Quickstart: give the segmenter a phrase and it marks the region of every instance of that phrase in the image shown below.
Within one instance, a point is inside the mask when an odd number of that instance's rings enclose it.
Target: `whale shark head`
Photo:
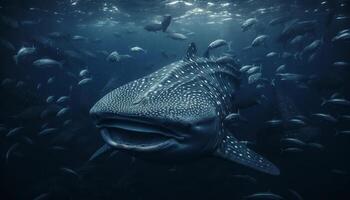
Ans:
[[[194,60],[183,60],[170,64],[151,74],[115,89],[103,97],[91,108],[90,112],[106,143],[112,147],[148,157],[167,160],[183,160],[210,154],[214,154],[272,174],[277,174],[278,170],[269,162],[247,148],[232,136],[228,135],[222,120],[233,110],[233,98],[239,82],[237,71],[233,66],[220,64],[204,58],[199,58]]]
[[[131,82],[112,91],[106,95],[94,105],[90,112],[96,120],[96,125],[101,131],[103,137],[108,144],[117,148],[154,156],[160,156],[172,158],[187,158],[209,152],[213,151],[219,140],[217,132],[221,125],[218,116],[217,104],[210,95],[209,81],[209,76],[202,75],[194,70],[196,63],[200,67],[199,62],[189,62],[181,61],[172,64],[143,78]]]

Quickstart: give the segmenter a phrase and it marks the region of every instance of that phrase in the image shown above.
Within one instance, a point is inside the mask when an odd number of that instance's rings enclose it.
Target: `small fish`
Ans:
[[[16,55],[13,57],[15,61],[16,64],[20,64],[30,60],[36,57],[37,53],[37,49],[34,47],[24,47],[20,48]]]
[[[283,121],[278,119],[275,119],[267,121],[266,120],[265,124],[270,127],[279,127],[283,125]]]
[[[226,116],[224,120],[224,122],[231,124],[235,124],[243,122],[248,122],[248,120],[242,116],[241,117],[240,113],[238,109],[237,113],[232,113]]]
[[[42,130],[47,128],[49,125],[49,123],[45,123],[41,125],[41,128]]]
[[[220,64],[232,64],[235,68],[235,66],[239,66],[238,65],[236,61],[232,55],[225,55],[223,56],[222,56],[216,59],[215,62],[219,63]]]
[[[309,55],[313,53],[321,47],[323,43],[323,40],[315,40],[304,48],[301,53],[301,56],[305,56],[303,55],[307,54]]]
[[[350,67],[350,63],[343,61],[336,61],[338,62],[334,62],[333,65],[334,67],[349,68]]]
[[[263,73],[257,73],[250,75],[248,78],[248,84],[252,84],[260,80],[261,80],[262,74]]]
[[[42,88],[42,84],[40,83],[38,83],[36,89],[39,90]]]
[[[131,56],[126,54],[124,55],[119,54],[117,51],[114,51],[108,55],[106,59],[107,61],[112,63],[115,62],[119,62],[123,60],[131,58]]]
[[[239,71],[242,72],[246,72],[252,67],[254,66],[251,65],[245,65],[241,67]]]
[[[278,37],[277,40],[278,42],[285,43],[291,39],[292,39],[299,35],[303,35],[307,33],[313,33],[316,31],[317,25],[318,25],[316,20],[300,21],[296,19],[294,20],[292,20],[289,24],[285,26],[282,32]]]
[[[340,119],[346,121],[350,121],[350,115],[342,115],[341,114]]]
[[[300,148],[296,147],[290,147],[282,149],[282,153],[294,153],[292,154],[296,153],[300,153],[304,152],[304,150]]]
[[[56,151],[62,151],[66,150],[66,148],[61,146],[53,146],[49,148]]]
[[[289,193],[291,193],[296,199],[297,200],[303,200],[302,196],[297,192],[296,191],[292,189],[288,189]]]
[[[350,101],[346,99],[340,98],[333,98],[328,100],[324,99],[323,98],[323,103],[322,101],[321,106],[333,105],[344,106],[350,106]]]
[[[332,168],[331,173],[344,176],[344,175],[348,175],[350,173],[344,170],[338,169],[333,169]]]
[[[32,200],[44,200],[49,198],[50,193],[43,193],[39,195]]]
[[[279,80],[286,81],[307,81],[308,79],[308,77],[304,75],[300,74],[288,73],[278,73],[275,75],[281,79]]]
[[[248,30],[254,26],[258,21],[256,18],[250,18],[246,20],[241,24],[241,28],[243,32],[247,31]]]
[[[286,70],[286,65],[284,64],[282,65],[281,65],[277,68],[275,72],[278,73],[282,72]]]
[[[271,20],[269,23],[270,26],[274,26],[276,25],[283,24],[291,19],[290,18],[289,16],[281,16],[283,17],[278,17]]]
[[[13,82],[14,84],[14,80],[10,78],[6,78],[2,80],[1,85],[5,87],[6,86],[8,86],[12,84]]]
[[[170,172],[176,172],[177,171],[177,167],[175,166],[173,166],[167,170]]]
[[[50,77],[47,81],[48,84],[52,84],[55,80],[55,77]]]
[[[336,136],[341,135],[343,135],[350,136],[350,130],[340,130],[342,131],[337,131],[336,134]]]
[[[285,199],[281,196],[280,195],[269,192],[260,192],[262,193],[257,193],[244,197],[244,199],[248,199],[255,200],[261,199],[268,200],[268,199],[275,200],[283,200]]]
[[[66,167],[63,167],[59,169],[64,173],[75,177],[80,178],[79,174],[77,172],[72,169]]]
[[[10,147],[6,153],[5,159],[6,157],[6,163],[8,163],[10,157],[13,151],[15,151],[16,147],[17,149],[19,145],[19,143],[16,143],[14,144]]]
[[[332,42],[336,42],[341,41],[343,42],[348,41],[350,40],[350,32],[339,32],[336,36],[332,38]]]
[[[70,97],[68,96],[63,96],[59,98],[56,100],[56,103],[62,104],[60,103],[65,103],[70,100]]]
[[[136,52],[140,52],[147,53],[147,51],[140,47],[136,46],[135,47],[131,47],[130,50],[131,51]]]
[[[279,54],[275,52],[271,52],[265,55],[267,56],[265,57],[270,58],[275,57],[279,55]]]
[[[91,78],[87,78],[80,80],[78,83],[79,86],[85,85],[89,83],[94,79]]]
[[[39,59],[33,62],[33,66],[35,66],[35,67],[44,69],[45,68],[50,68],[57,67],[62,68],[62,63],[52,59],[46,58],[41,58],[43,59]]]
[[[261,71],[261,67],[255,66],[254,66],[250,68],[246,71],[247,74],[251,74],[255,73],[259,71]]]
[[[69,120],[65,120],[63,124],[63,126],[70,126],[68,125],[72,124],[72,120],[70,118]]]
[[[48,34],[48,37],[55,40],[70,40],[71,36],[68,34],[67,34],[60,32],[52,32]]]
[[[305,127],[307,125],[303,120],[295,118],[291,118],[293,119],[289,119],[287,122],[287,126],[291,128],[298,128]]]
[[[204,57],[209,57],[210,50],[212,50],[220,47],[225,46],[229,44],[226,40],[222,39],[218,39],[214,41],[209,44],[204,54]]]
[[[74,41],[88,41],[88,38],[83,36],[78,35],[74,35],[74,37],[73,35],[71,39]]]
[[[337,121],[338,120],[329,114],[321,113],[315,113],[311,115],[313,116],[317,119],[321,121],[333,123],[336,123]]]
[[[69,107],[64,107],[66,108],[63,108],[57,112],[56,116],[59,117],[61,117],[67,114],[70,109]]]
[[[265,84],[257,84],[256,87],[256,89],[261,89],[265,88]],[[248,80],[249,80],[249,79],[248,78]],[[259,80],[259,79],[258,78],[258,80]]]
[[[24,87],[25,83],[22,81],[18,81],[16,85],[17,89],[18,88]]]
[[[105,144],[102,146],[95,152],[93,154],[89,159],[89,161],[93,161],[94,160],[98,157],[99,157],[103,154],[104,154],[110,150],[111,150],[111,147],[107,144]]]
[[[252,41],[251,45],[245,48],[246,49],[252,48],[254,47],[265,46],[266,44],[266,40],[270,37],[266,35],[260,35],[258,36]]]
[[[179,33],[174,32],[170,32],[169,34],[168,32],[168,37],[174,40],[178,40],[183,41],[188,39],[186,35]]]
[[[302,35],[298,35],[294,37],[289,43],[289,44],[294,46],[299,45],[301,45],[302,41],[303,42],[305,38],[306,37]]]
[[[7,137],[13,136],[18,134],[25,128],[23,127],[18,127],[14,128],[10,130],[9,131],[6,136]]]
[[[21,139],[22,139],[24,143],[31,145],[35,144],[34,143],[34,141],[30,138],[26,136],[22,136]]]
[[[50,135],[57,132],[58,129],[56,128],[45,128],[45,129],[39,132],[38,135],[41,136]]]
[[[118,154],[120,152],[117,150],[113,150],[115,151],[112,151],[108,157],[108,158],[112,158]],[[131,158],[134,159],[134,157]]]
[[[320,151],[324,150],[324,146],[322,144],[316,143],[308,143],[307,146],[309,148],[312,150]]]
[[[281,58],[286,59],[294,57],[293,56],[293,54],[288,52],[283,52],[281,56]]]
[[[46,101],[47,103],[51,103],[54,102],[55,98],[55,96],[51,96],[47,97]]]
[[[79,73],[80,78],[81,77],[85,77],[89,76],[90,73],[89,72],[87,69],[83,69],[85,70],[81,70]]]
[[[280,140],[280,144],[281,142],[282,146],[291,147],[304,147],[306,144],[302,141],[298,139],[294,138],[284,138]]]

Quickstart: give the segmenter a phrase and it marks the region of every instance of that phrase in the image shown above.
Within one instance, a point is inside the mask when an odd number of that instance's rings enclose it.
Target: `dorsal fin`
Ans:
[[[243,143],[239,142],[236,138],[229,134],[227,134],[217,149],[215,153],[215,155],[240,164],[250,167],[259,171],[267,173],[273,175],[279,175],[280,173],[279,169],[273,164],[269,161],[264,158],[260,155],[251,150]]]
[[[191,59],[195,57],[197,53],[197,48],[195,43],[193,42],[191,42],[188,47],[186,53],[185,60],[187,60]]]

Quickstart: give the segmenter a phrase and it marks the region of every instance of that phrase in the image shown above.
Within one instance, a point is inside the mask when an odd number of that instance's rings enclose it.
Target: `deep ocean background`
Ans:
[[[209,6],[208,1],[188,1],[191,5],[186,5],[183,0],[171,6],[171,1],[111,1],[70,1],[66,0],[48,1],[33,0],[21,1],[0,1],[1,27],[0,33],[1,45],[0,80],[11,79],[0,87],[0,123],[2,127],[0,137],[0,199],[224,199],[241,199],[257,192],[271,192],[289,199],[349,199],[350,183],[350,134],[336,134],[342,130],[349,130],[350,121],[341,117],[350,114],[350,106],[321,107],[322,98],[328,99],[333,93],[339,93],[346,99],[350,99],[350,67],[338,68],[331,65],[336,61],[350,62],[349,40],[336,43],[331,40],[339,31],[350,28],[349,1],[301,1],[257,1],[211,1],[215,6]],[[170,164],[146,161],[124,152],[113,152],[88,163],[90,156],[104,143],[89,114],[89,110],[99,98],[116,87],[150,73],[166,65],[183,58],[190,42],[196,42],[199,56],[203,54],[209,43],[219,38],[232,42],[232,53],[241,65],[255,64],[262,67],[262,72],[269,82],[274,78],[276,67],[286,63],[288,73],[294,73],[317,77],[303,87],[294,82],[276,82],[277,88],[268,85],[261,89],[247,83],[246,76],[242,77],[242,84],[236,96],[238,101],[254,98],[264,94],[263,104],[241,110],[241,114],[249,121],[234,129],[238,139],[252,141],[251,148],[268,158],[280,168],[281,176],[270,176],[224,160],[208,156],[184,163]],[[301,48],[292,48],[275,40],[284,28],[283,24],[270,26],[269,21],[274,18],[287,15],[300,20],[317,20],[317,31],[309,35]],[[31,63],[15,64],[13,57],[22,46],[37,48],[39,58],[50,58],[63,62],[63,68],[36,69]],[[264,126],[267,120],[282,118],[281,107],[286,107],[295,115],[307,115],[311,129],[286,130],[282,127],[274,128]],[[165,13],[174,17],[169,29],[187,35],[187,41],[172,40],[161,32],[148,32],[142,27],[155,19],[159,20]],[[272,51],[296,53],[315,39],[323,39],[324,42],[311,62],[306,59],[282,58],[266,58],[266,54]],[[304,148],[302,152],[284,152],[280,140],[286,137],[295,137],[306,143],[316,143],[320,145],[315,148],[311,145]],[[130,54],[133,58],[117,63],[107,62],[105,52],[117,51],[122,54]],[[269,38],[266,46],[243,51],[257,35],[266,34]],[[337,118],[337,123],[315,122],[309,117],[314,113],[328,113]],[[74,41],[47,37],[51,32],[59,32],[70,36],[77,35],[87,37],[88,41]],[[70,97],[69,105],[49,104],[45,100],[49,95]],[[252,30],[242,32],[240,25],[243,21],[254,16],[260,21]],[[93,80],[85,85],[79,87],[79,72],[87,68]],[[53,134],[38,136],[44,124],[48,127],[54,127],[58,130]],[[64,117],[56,117],[57,111],[66,106],[71,109]],[[141,46],[147,53],[130,52],[130,47]],[[16,135],[6,136],[10,130],[16,127],[24,127]],[[226,47],[213,51],[213,56],[218,56],[225,52]],[[327,24],[330,10],[336,10],[331,23]],[[40,21],[36,24],[24,24],[25,20]],[[14,50],[5,45],[4,40],[12,43]],[[40,116],[45,109],[49,111],[44,119]],[[78,56],[70,56],[67,50],[74,51]],[[55,77],[53,83],[46,83],[50,77]],[[17,144],[13,152],[8,153],[13,144]],[[68,172],[65,168],[74,170],[78,175]],[[17,86],[18,81],[23,81],[24,85]],[[66,120],[71,120],[68,125],[63,125]],[[345,19],[335,19],[344,15]],[[194,10],[201,7],[202,11]],[[41,89],[36,88],[41,83]]]

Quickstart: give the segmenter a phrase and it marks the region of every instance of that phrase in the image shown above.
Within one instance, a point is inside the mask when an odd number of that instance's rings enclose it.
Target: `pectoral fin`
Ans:
[[[227,135],[219,146],[215,153],[215,155],[240,164],[250,167],[259,171],[267,173],[273,175],[279,175],[280,173],[279,169],[273,164],[269,161],[264,158],[260,155],[249,149],[245,144],[241,143],[235,138],[233,136]]]

